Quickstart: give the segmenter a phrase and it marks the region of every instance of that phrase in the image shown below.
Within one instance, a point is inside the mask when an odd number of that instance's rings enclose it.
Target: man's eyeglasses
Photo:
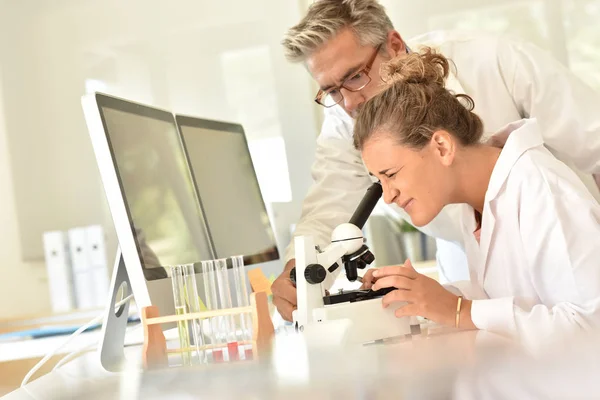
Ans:
[[[343,99],[341,88],[345,89],[352,92],[358,92],[368,85],[371,81],[369,74],[376,57],[382,45],[379,45],[365,67],[345,80],[340,86],[329,89],[325,91],[319,90],[314,100],[319,104],[327,108],[331,107],[341,102]]]

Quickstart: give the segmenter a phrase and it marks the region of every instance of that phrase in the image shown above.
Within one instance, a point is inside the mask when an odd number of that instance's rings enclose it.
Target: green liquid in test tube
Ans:
[[[194,264],[188,264],[183,267],[184,272],[186,303],[188,312],[193,313],[200,313],[200,300],[198,294]],[[196,350],[197,361],[201,364],[206,362],[205,352],[200,348],[204,342],[202,331],[201,320],[196,319],[188,321],[191,325],[193,337],[193,346]]]
[[[174,300],[176,315],[184,315],[188,313],[185,297],[185,289],[183,272],[183,268],[180,266],[175,266],[171,268],[171,276]],[[188,321],[178,321],[177,323],[180,345],[180,349],[188,349],[190,345],[188,325]],[[181,352],[182,362],[183,366],[188,366],[192,365],[190,351]]]

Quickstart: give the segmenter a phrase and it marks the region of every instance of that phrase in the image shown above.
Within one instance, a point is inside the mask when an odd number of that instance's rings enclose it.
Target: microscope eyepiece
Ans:
[[[349,222],[362,230],[363,227],[382,195],[383,191],[381,184],[377,182],[371,185],[352,216]]]

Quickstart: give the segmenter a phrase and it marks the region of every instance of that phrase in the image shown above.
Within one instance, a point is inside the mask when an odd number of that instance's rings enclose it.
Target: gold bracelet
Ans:
[[[460,315],[463,297],[464,296],[458,296],[457,308],[456,309],[455,327],[458,328],[459,328],[460,319]]]

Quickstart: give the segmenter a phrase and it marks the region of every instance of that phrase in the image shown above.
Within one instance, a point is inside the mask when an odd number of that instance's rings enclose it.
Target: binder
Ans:
[[[68,242],[68,238],[65,232],[59,231],[43,232],[43,242],[49,289],[52,311],[56,313],[71,311],[75,306],[75,300],[73,290],[73,283]]]
[[[103,307],[108,299],[109,291],[109,279],[105,240],[103,228],[99,225],[86,226],[86,248],[88,253],[89,267],[91,271],[93,286],[93,295],[95,307]]]
[[[75,290],[76,305],[78,309],[88,309],[96,307],[96,303],[94,291],[94,286],[92,270],[90,265],[87,247],[87,235],[86,228],[80,227],[70,229],[68,233],[70,254],[72,263],[73,279]]]

